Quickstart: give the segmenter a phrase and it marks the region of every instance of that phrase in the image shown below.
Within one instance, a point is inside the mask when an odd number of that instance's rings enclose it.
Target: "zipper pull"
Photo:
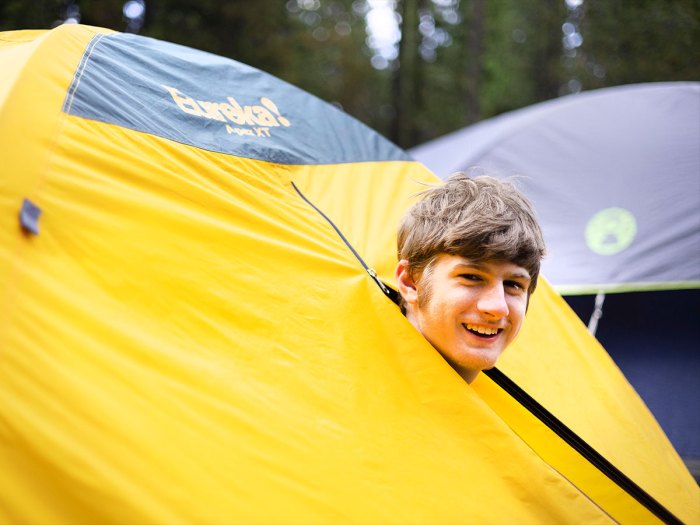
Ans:
[[[369,267],[366,268],[368,274],[374,279],[384,293],[387,294],[389,293],[388,289],[381,279],[378,276],[376,272],[373,268]]]
[[[366,269],[367,273],[371,276],[380,288],[384,294],[392,300],[395,304],[399,305],[399,297],[397,292],[390,288],[386,286],[383,282],[378,276],[376,272],[373,268],[367,266]]]

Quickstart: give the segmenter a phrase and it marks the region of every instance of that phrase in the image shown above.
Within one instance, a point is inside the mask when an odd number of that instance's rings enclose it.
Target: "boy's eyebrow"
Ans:
[[[455,263],[455,268],[460,268],[473,269],[484,270],[486,269],[484,264],[477,262],[460,262],[456,264]]]
[[[488,269],[486,264],[478,262],[460,262],[455,265],[455,268],[475,269],[485,271]],[[508,276],[509,279],[520,279],[531,280],[531,276],[527,271],[523,269],[522,271],[517,271],[510,274]]]
[[[508,277],[512,278],[528,280],[531,280],[531,277],[528,272],[515,272]]]

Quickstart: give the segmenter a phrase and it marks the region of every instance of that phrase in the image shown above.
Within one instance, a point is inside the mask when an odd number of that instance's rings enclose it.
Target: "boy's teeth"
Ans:
[[[466,324],[466,328],[471,331],[474,331],[481,334],[486,335],[494,335],[498,333],[498,329],[485,327],[481,326],[478,326],[470,324]]]

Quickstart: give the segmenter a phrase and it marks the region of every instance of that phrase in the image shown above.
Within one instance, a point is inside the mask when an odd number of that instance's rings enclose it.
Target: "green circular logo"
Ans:
[[[594,252],[601,255],[614,255],[629,247],[635,237],[637,230],[636,219],[627,209],[612,207],[599,211],[588,221],[585,232],[587,246]]]

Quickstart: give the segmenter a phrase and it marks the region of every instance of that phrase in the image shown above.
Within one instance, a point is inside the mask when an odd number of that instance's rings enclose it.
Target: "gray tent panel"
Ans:
[[[500,177],[518,176],[518,183],[533,202],[543,226],[550,255],[543,265],[543,273],[561,293],[700,288],[700,83],[680,82],[623,86],[582,93],[546,102],[491,119],[414,148],[410,153],[443,178],[454,172],[479,167],[485,172]]]

